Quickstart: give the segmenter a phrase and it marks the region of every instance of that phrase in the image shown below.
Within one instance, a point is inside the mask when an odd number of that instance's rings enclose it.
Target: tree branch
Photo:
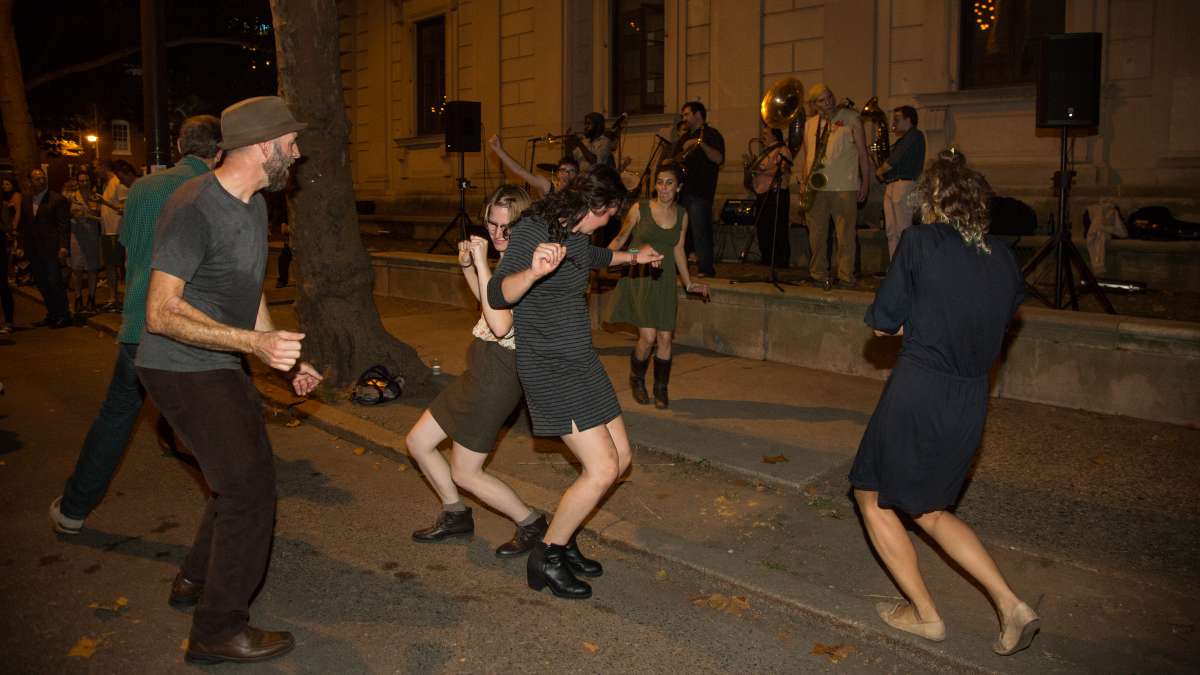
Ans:
[[[41,85],[69,75],[90,71],[120,60],[126,57],[141,52],[141,45],[121,49],[87,61],[66,66],[28,79],[25,88],[27,92]],[[167,41],[164,46],[168,48],[188,45],[207,44],[239,46],[255,51],[265,51],[266,48],[256,43],[233,38],[213,37],[190,37]]]

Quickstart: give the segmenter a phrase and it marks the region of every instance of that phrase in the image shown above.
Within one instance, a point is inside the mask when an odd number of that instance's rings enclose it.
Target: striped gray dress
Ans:
[[[523,271],[530,266],[533,252],[539,244],[549,241],[547,225],[542,220],[526,215],[514,226],[508,249],[488,285],[488,300],[493,308],[513,307],[515,331],[517,336],[517,368],[536,436],[562,436],[572,433],[572,421],[579,432],[606,423],[622,414],[611,383],[599,360],[592,343],[589,311],[586,298],[590,269],[608,266],[613,255],[610,250],[592,245],[586,234],[570,234],[566,241],[567,256],[555,271],[537,281],[525,296],[512,305],[505,301],[500,286],[507,275]]]

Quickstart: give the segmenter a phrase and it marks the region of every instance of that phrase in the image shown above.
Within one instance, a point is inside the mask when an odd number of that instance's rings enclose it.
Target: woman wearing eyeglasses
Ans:
[[[600,164],[532,206],[514,229],[508,252],[488,284],[488,302],[495,308],[512,307],[517,334],[517,365],[535,435],[560,437],[584,467],[580,476],[565,492],[541,542],[531,553],[526,565],[529,587],[539,591],[547,586],[560,598],[590,598],[591,587],[577,576],[601,576],[602,565],[581,555],[575,533],[593,508],[631,464],[631,449],[614,389],[593,347],[586,294],[590,270],[613,265],[658,263],[664,257],[647,244],[635,250],[616,252],[592,245],[588,235],[601,227],[626,204],[627,194],[616,170]]]
[[[466,490],[484,503],[513,520],[517,529],[512,539],[495,550],[497,557],[515,557],[529,552],[539,541],[548,527],[544,516],[524,503],[509,486],[483,469],[502,426],[524,396],[517,374],[512,311],[492,308],[484,301],[482,315],[472,332],[475,337],[467,352],[467,370],[437,396],[405,438],[410,452],[443,504],[434,526],[413,532],[415,542],[436,542],[450,537],[471,535],[475,529],[471,509],[463,504],[457,489]],[[502,184],[485,203],[483,214],[490,240],[503,259],[508,248],[510,227],[531,202],[523,188]],[[459,262],[472,293],[480,299],[492,275],[487,260],[487,240],[474,236],[459,244]],[[436,448],[447,436],[453,439],[449,463]]]

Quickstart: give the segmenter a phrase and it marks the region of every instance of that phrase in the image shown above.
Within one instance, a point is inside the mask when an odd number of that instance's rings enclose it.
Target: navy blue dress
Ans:
[[[879,492],[878,505],[915,515],[944,509],[956,503],[980,442],[987,411],[990,368],[999,355],[1008,324],[1023,299],[1023,281],[1008,245],[989,236],[990,255],[967,245],[951,225],[940,223],[909,227],[903,234],[890,269],[865,317],[866,324],[891,334],[904,327],[901,354],[868,424],[849,475],[850,484],[859,489]]]

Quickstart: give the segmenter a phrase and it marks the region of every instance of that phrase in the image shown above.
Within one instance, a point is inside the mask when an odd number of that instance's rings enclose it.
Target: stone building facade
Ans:
[[[1029,79],[995,86],[969,86],[963,44],[988,21],[994,31],[1002,22],[1048,0],[614,0],[345,0],[341,1],[343,86],[352,129],[351,155],[358,198],[376,201],[381,209],[403,213],[452,213],[459,157],[445,153],[433,99],[481,101],[483,137],[499,133],[510,155],[527,162],[531,138],[581,128],[584,114],[595,109],[611,119],[636,102],[621,150],[639,170],[653,146],[654,134],[670,124],[682,103],[695,99],[706,103],[710,123],[722,132],[728,144],[718,197],[741,196],[741,156],[759,124],[759,105],[765,88],[780,77],[795,76],[807,86],[820,81],[859,105],[876,95],[885,110],[908,104],[918,109],[931,154],[953,142],[1004,193],[1033,203],[1043,221],[1051,208],[1050,182],[1059,161],[1058,131],[1035,128],[1035,87]],[[1200,177],[1200,61],[1190,40],[1200,33],[1200,3],[1189,0],[1061,0],[1053,32],[1103,32],[1101,118],[1098,128],[1074,137],[1070,154],[1077,174],[1076,204],[1111,196],[1127,208],[1143,203],[1168,203],[1186,215],[1195,215]],[[483,153],[466,154],[466,174],[478,188],[494,187],[502,178],[498,163]],[[537,161],[553,161],[556,147],[538,144]],[[613,85],[640,72],[642,84]],[[478,204],[482,188],[468,198]]]

